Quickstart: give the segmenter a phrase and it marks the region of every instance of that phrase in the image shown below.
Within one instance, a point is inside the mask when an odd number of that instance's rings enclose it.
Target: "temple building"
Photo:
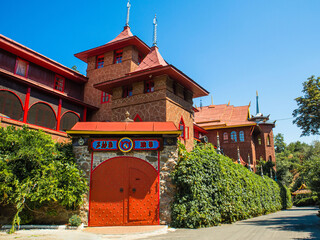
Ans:
[[[198,126],[206,130],[206,134],[208,141],[214,145],[219,147],[222,153],[246,166],[250,165],[255,172],[257,163],[260,160],[275,162],[275,155],[273,135],[273,129],[275,126],[275,122],[270,122],[269,116],[263,116],[259,109],[258,94],[257,95],[257,111],[255,116],[250,115],[250,104],[245,106],[235,106],[228,104],[206,106],[198,108],[195,114],[195,121]]]

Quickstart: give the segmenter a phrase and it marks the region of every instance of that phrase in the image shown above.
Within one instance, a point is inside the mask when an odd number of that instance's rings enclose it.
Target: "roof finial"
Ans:
[[[256,91],[256,114],[257,116],[260,112],[259,107],[259,100],[258,91]]]
[[[154,27],[153,36],[153,46],[157,46],[157,19],[156,14],[153,20]]]
[[[130,10],[131,7],[130,0],[128,0],[127,7],[127,14],[126,23],[126,27],[129,27],[129,24]]]

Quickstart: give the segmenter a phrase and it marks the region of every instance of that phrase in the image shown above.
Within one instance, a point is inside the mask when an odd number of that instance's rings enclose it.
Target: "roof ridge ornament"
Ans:
[[[124,26],[129,27],[129,23],[130,13],[131,3],[130,5],[130,0],[128,0],[127,6],[127,10],[126,25]]]
[[[155,13],[155,16],[153,20],[154,29],[152,30],[154,30],[153,33],[153,46],[157,47],[157,18]]]

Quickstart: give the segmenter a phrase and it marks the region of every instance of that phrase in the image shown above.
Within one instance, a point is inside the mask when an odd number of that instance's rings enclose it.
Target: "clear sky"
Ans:
[[[255,94],[258,90],[260,98],[260,110],[264,115],[271,114],[270,118],[277,121],[274,133],[283,133],[287,142],[300,140],[309,143],[313,140],[320,140],[320,136],[300,137],[301,131],[292,122],[292,111],[297,107],[294,98],[301,96],[302,82],[312,75],[320,76],[320,19],[319,14],[320,0],[203,0],[199,1],[189,0],[131,0],[130,26],[133,34],[152,46],[152,22],[155,12],[158,17],[158,44],[160,52],[166,61],[178,68],[209,91],[213,98],[214,104],[225,104],[229,102],[234,106],[246,105],[251,101],[251,113],[255,113]],[[68,67],[77,66],[81,73],[85,74],[86,64],[74,57],[73,54],[102,45],[116,37],[122,30],[125,24],[127,0],[100,0],[90,1],[86,0],[26,1],[3,1],[1,2],[0,33]],[[202,98],[203,105],[211,105],[211,96]],[[199,107],[201,99],[198,98],[193,100]]]

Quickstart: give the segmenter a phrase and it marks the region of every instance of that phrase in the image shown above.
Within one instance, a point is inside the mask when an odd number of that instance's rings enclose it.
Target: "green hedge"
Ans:
[[[205,227],[216,225],[223,223],[230,223],[239,220],[277,211],[283,208],[290,207],[291,197],[286,195],[287,191],[282,195],[286,197],[286,201],[281,201],[281,193],[279,185],[274,181],[267,177],[263,178],[257,175],[240,165],[234,163],[227,157],[217,154],[211,144],[204,145],[196,145],[192,152],[188,153],[181,147],[179,154],[180,158],[175,170],[172,175],[173,181],[177,188],[175,199],[172,206],[172,226],[192,228]],[[285,202],[285,206],[281,205]]]

